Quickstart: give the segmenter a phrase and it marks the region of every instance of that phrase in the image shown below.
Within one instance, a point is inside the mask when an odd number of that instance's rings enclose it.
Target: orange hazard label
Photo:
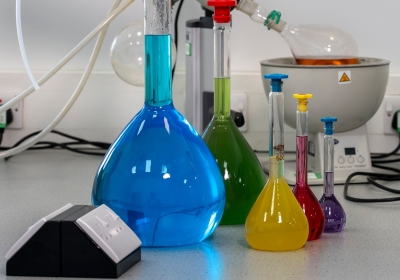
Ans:
[[[349,82],[350,80],[350,79],[347,75],[346,73],[343,73],[342,77],[340,78],[340,82]]]
[[[351,83],[351,71],[349,70],[345,71],[338,71],[338,83],[342,85]]]

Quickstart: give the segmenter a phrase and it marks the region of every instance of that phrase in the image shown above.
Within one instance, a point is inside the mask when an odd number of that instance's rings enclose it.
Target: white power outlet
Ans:
[[[384,113],[383,119],[384,123],[383,124],[384,130],[384,134],[388,135],[393,134],[398,134],[398,132],[392,128],[392,121],[396,111],[400,110],[400,96],[388,95],[384,97],[383,104],[384,108],[383,115]]]
[[[23,102],[22,100],[19,102],[10,108],[12,109],[13,115],[13,121],[5,128],[8,129],[22,129],[23,127]],[[10,93],[0,92],[0,100],[1,100],[0,104],[4,104],[6,103],[17,95],[17,94]]]
[[[245,93],[232,93],[231,96],[231,110],[233,110],[239,112],[243,114],[245,120],[245,124],[241,127],[238,129],[243,132],[247,131],[247,125],[248,121],[247,114],[247,94]]]

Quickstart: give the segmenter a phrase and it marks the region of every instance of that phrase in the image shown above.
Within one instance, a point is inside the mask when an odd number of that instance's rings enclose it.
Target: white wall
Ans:
[[[359,0],[348,1],[344,0],[329,1],[313,0],[288,1],[266,0],[257,0],[270,10],[276,9],[282,12],[282,18],[293,25],[304,24],[329,24],[345,30],[352,34],[358,44],[360,56],[367,56],[390,59],[391,63],[391,73],[400,74],[400,53],[398,49],[400,38],[397,30],[400,23],[398,12],[400,8],[400,1],[394,0],[371,1]],[[93,28],[102,20],[112,3],[112,0],[24,0],[23,4],[23,29],[30,62],[34,70],[47,70],[74,46]],[[290,51],[283,38],[273,31],[269,31],[260,24],[251,21],[249,17],[239,11],[233,11],[232,49],[232,72],[259,72],[259,60],[291,55]],[[22,62],[20,58],[15,28],[15,4],[13,0],[2,0],[0,4],[0,40],[1,44],[0,61],[0,71],[11,70],[23,70]],[[131,22],[143,18],[143,1],[137,0],[112,23],[101,55],[95,67],[96,71],[112,71],[108,57],[108,52],[112,41],[119,29]],[[187,20],[199,17],[203,14],[196,0],[185,0],[179,21],[180,33],[180,38],[184,38],[184,24]],[[70,70],[76,70],[83,69],[90,51],[89,46],[82,54],[68,64],[65,69]],[[184,53],[180,52],[178,63],[178,70],[184,71]],[[184,41],[180,40],[179,48],[183,46]]]
[[[390,94],[400,94],[400,85],[398,77],[400,73],[400,53],[398,49],[400,37],[397,31],[400,21],[397,14],[400,9],[400,0],[383,0],[379,2],[358,0],[349,1],[341,0],[332,1],[310,0],[297,1],[257,0],[270,10],[275,9],[282,12],[282,19],[294,25],[301,24],[330,24],[347,31],[352,34],[358,44],[360,56],[383,58],[390,60]],[[92,78],[71,112],[57,129],[94,140],[103,140],[112,141],[118,133],[137,111],[143,102],[143,89],[130,86],[118,79],[113,72],[108,55],[112,40],[120,29],[132,21],[141,19],[143,15],[143,1],[136,1],[112,23],[95,68],[96,74]],[[23,32],[29,60],[37,78],[54,65],[97,25],[104,18],[113,0],[24,0],[23,5]],[[245,14],[233,10],[232,53],[233,92],[248,92],[250,101],[249,129],[245,136],[256,149],[266,148],[267,128],[267,101],[263,91],[259,71],[259,60],[292,55],[288,47],[281,36],[252,21]],[[3,145],[10,145],[29,132],[42,128],[53,119],[68,98],[79,79],[79,74],[84,68],[94,43],[87,47],[64,68],[64,73],[58,75],[38,92],[29,97],[25,102],[24,129],[19,131],[8,131],[4,137]],[[2,0],[0,6],[0,92],[20,92],[29,86],[29,79],[25,73],[19,52],[15,26],[15,4],[13,0]],[[178,75],[174,83],[174,99],[177,108],[182,111],[185,92],[184,80],[185,60],[183,49],[184,28],[186,20],[197,18],[204,14],[195,0],[185,0],[179,22],[179,52],[177,66]],[[388,145],[381,145],[374,151],[383,151],[396,144],[396,137],[382,137],[379,115],[369,122],[368,129],[370,133],[387,141]],[[287,140],[289,149],[294,148],[290,140]],[[293,129],[287,129],[287,134],[293,134]]]

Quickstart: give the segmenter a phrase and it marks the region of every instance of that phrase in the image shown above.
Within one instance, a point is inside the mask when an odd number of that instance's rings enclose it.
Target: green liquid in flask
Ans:
[[[203,134],[203,138],[217,162],[223,178],[226,192],[226,202],[224,212],[220,224],[224,225],[233,224],[244,224],[244,223],[249,212],[265,184],[266,178],[258,159],[230,116],[230,78],[214,78],[214,85],[215,93],[214,102],[214,115],[210,123]]]

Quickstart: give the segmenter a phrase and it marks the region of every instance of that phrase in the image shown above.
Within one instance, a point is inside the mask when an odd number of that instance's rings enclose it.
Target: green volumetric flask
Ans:
[[[230,10],[230,6],[236,6],[236,1],[216,0],[208,0],[208,6],[214,6],[214,69],[214,114],[212,120],[205,130],[202,137],[216,160],[223,178],[226,194],[226,202],[224,212],[220,224],[244,224],[247,216],[256,200],[263,188],[266,182],[266,177],[256,155],[239,130],[232,119],[230,113],[230,72],[229,41],[231,26],[230,22],[231,20],[230,14],[225,12]]]
[[[266,177],[254,152],[233,121],[230,115],[230,78],[216,78],[214,82],[215,83],[214,104],[214,115],[210,123],[203,134],[203,138],[217,162],[223,177],[226,193],[226,200],[225,209],[220,224],[224,225],[231,224],[243,224],[250,210],[264,186],[266,182]]]

